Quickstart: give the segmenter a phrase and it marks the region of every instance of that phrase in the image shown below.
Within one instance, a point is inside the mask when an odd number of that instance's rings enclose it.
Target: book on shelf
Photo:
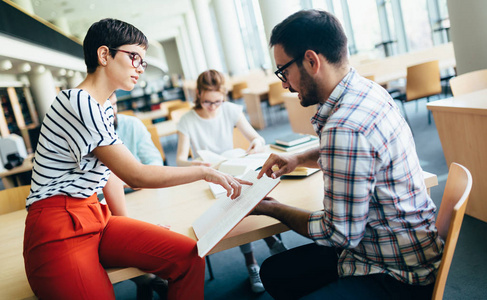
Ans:
[[[251,170],[244,175],[242,179],[252,182],[254,185],[242,185],[242,190],[240,196],[233,200],[227,197],[220,198],[192,224],[193,229],[198,240],[197,243],[198,253],[200,257],[204,257],[244,218],[248,215],[263,198],[269,194],[280,181],[279,179],[273,179],[264,175],[261,179],[257,180],[258,171]]]
[[[313,146],[318,146],[318,137],[313,136],[309,136],[310,139],[308,141],[292,146],[287,146],[275,143],[271,143],[269,147],[287,152],[303,149],[312,147]]]
[[[285,136],[280,137],[275,139],[275,143],[280,145],[287,146],[292,146],[306,142],[310,140],[311,136],[306,134],[296,133],[292,133]]]

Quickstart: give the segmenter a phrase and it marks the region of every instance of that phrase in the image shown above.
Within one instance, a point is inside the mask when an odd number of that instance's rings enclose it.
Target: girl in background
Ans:
[[[210,166],[210,164],[196,160],[188,161],[191,146],[194,155],[200,150],[210,150],[218,155],[233,148],[233,130],[236,126],[250,143],[247,153],[256,153],[265,151],[265,140],[257,133],[244,116],[241,106],[225,101],[226,93],[224,85],[224,76],[216,70],[209,70],[200,74],[197,80],[197,90],[194,108],[183,116],[177,125],[178,133],[177,164],[181,166],[192,166],[199,165]],[[244,255],[250,280],[251,288],[254,292],[259,293],[265,291],[259,276],[259,267],[252,251],[252,243],[239,246]],[[265,239],[272,255],[287,250],[280,240],[273,236]]]

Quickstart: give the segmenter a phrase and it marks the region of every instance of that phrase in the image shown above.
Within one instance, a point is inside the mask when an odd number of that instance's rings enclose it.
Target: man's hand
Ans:
[[[231,199],[237,198],[241,193],[242,188],[242,184],[251,185],[254,183],[248,181],[233,177],[233,176],[220,172],[212,168],[202,168],[207,172],[205,178],[204,176],[205,181],[210,182],[221,185],[223,187],[227,190],[227,198],[231,195]]]
[[[279,177],[282,175],[292,172],[298,165],[298,159],[293,155],[279,155],[272,153],[264,164],[262,168],[257,177],[259,180],[265,173],[269,177],[274,179]],[[275,171],[273,171],[273,166],[277,166],[279,168]]]

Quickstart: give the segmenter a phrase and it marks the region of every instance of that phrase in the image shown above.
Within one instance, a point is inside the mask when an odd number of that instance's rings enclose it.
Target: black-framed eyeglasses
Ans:
[[[275,75],[283,82],[287,82],[287,79],[284,73],[284,70],[290,66],[295,62],[302,57],[301,55],[293,59],[279,68],[275,71]]]
[[[137,68],[141,65],[144,71],[147,67],[147,62],[143,60],[141,56],[136,52],[133,52],[120,49],[109,48],[110,50],[123,52],[129,54],[131,59],[132,59],[132,64],[134,68]]]
[[[215,107],[218,107],[224,102],[220,100],[218,101],[213,102],[208,100],[206,100],[202,102],[201,105],[207,107],[212,107],[210,106],[215,105]]]

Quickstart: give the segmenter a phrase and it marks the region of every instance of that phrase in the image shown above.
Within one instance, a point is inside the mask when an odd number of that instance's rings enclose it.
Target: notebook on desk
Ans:
[[[249,171],[241,178],[253,183],[253,185],[242,185],[242,191],[240,196],[234,200],[227,197],[221,197],[217,199],[215,203],[192,224],[193,229],[198,240],[197,244],[199,257],[203,257],[209,253],[240,221],[248,215],[263,198],[269,194],[280,181],[279,179],[273,179],[264,175],[261,179],[257,180],[258,171]]]

